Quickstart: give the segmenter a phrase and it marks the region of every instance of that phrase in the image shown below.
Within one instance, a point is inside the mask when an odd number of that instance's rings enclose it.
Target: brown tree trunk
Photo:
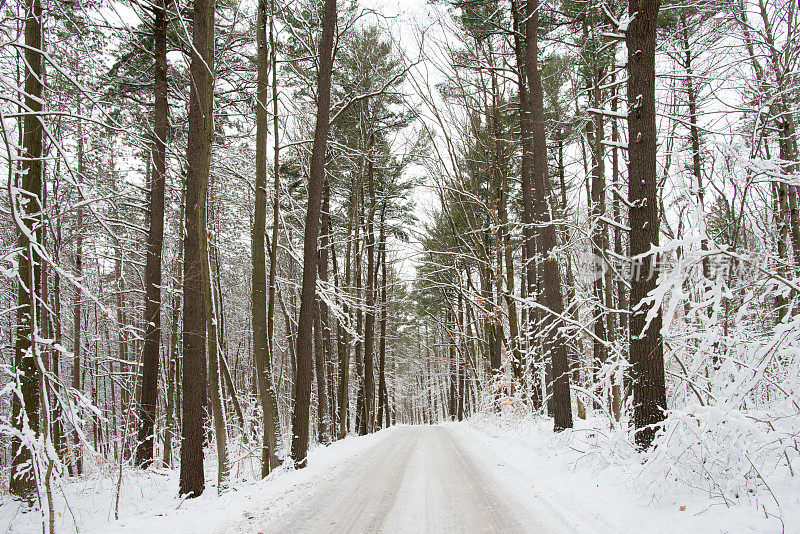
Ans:
[[[185,192],[182,185],[178,230],[178,254],[176,264],[172,303],[173,308],[171,321],[172,327],[170,342],[170,351],[166,405],[163,462],[164,466],[171,467],[172,461],[172,440],[175,433],[175,422],[174,422],[177,373],[179,351],[178,344],[178,333],[181,303],[180,293],[182,285],[180,270],[183,262],[184,240]]]
[[[329,444],[332,440],[332,425],[328,403],[333,401],[329,397],[328,382],[331,378],[328,372],[327,363],[329,358],[330,330],[328,319],[328,307],[323,299],[318,298],[318,319],[314,327],[318,329],[316,348],[316,358],[315,362],[318,392],[318,439],[325,444]],[[329,214],[330,206],[330,190],[328,182],[329,178],[326,174],[323,190],[323,196],[321,212],[321,231],[318,264],[318,275],[321,282],[328,283],[328,270],[330,218]]]
[[[269,304],[267,300],[267,286],[265,256],[267,162],[267,131],[268,127],[267,106],[268,77],[269,71],[266,28],[267,20],[267,0],[259,0],[256,26],[258,57],[256,125],[256,180],[254,218],[251,239],[252,273],[252,311],[253,349],[262,419],[261,477],[267,476],[271,470],[281,464],[277,456],[277,433],[278,425],[277,398],[272,380],[271,355],[272,322],[274,318],[274,290],[275,262],[273,251],[277,254],[277,219],[279,206],[277,202],[278,194],[278,174],[275,168],[275,191],[273,241],[270,252],[270,273]],[[277,139],[277,129],[274,133]],[[270,20],[270,34],[272,28]]]
[[[42,8],[39,0],[25,0],[25,7],[25,73],[25,105],[33,113],[25,115],[22,121],[22,147],[25,158],[22,163],[22,190],[26,193],[24,202],[19,199],[13,199],[15,212],[24,205],[23,212],[17,215],[23,224],[18,230],[17,242],[21,252],[18,257],[19,286],[14,362],[17,371],[22,402],[14,394],[12,402],[12,423],[18,431],[28,430],[39,436],[40,377],[41,373],[35,354],[36,312],[36,291],[39,286],[40,270],[39,262],[34,256],[32,238],[41,243],[41,226],[34,231],[44,208],[41,197],[42,185],[42,130],[41,118],[38,114],[42,109],[42,64],[40,52],[42,44]],[[38,493],[36,480],[32,463],[35,459],[31,450],[25,447],[19,437],[13,436],[11,442],[12,454],[9,493],[33,505]]]
[[[82,320],[81,291],[80,287],[75,287],[73,306],[73,350],[72,387],[77,391],[81,391],[82,357]],[[76,240],[74,276],[76,280],[81,280],[83,273],[83,209],[79,206],[76,211]],[[71,451],[73,463],[72,464],[75,474],[81,474],[83,470],[82,457],[82,447],[77,427],[73,432]],[[78,139],[77,143],[78,173],[81,180],[85,177],[84,160],[84,149],[82,127],[82,122],[78,118]],[[77,111],[80,115],[80,104]]]
[[[605,321],[606,314],[603,265],[607,246],[607,232],[606,225],[601,219],[605,214],[605,181],[604,126],[602,114],[597,113],[586,123],[587,137],[591,154],[591,182],[589,194],[589,206],[591,230],[591,240],[593,255],[593,286],[594,300],[593,327],[594,336],[593,345],[594,368],[598,370],[605,364],[608,354],[607,346],[608,336]],[[602,72],[596,76],[592,76],[588,82],[592,99],[591,106],[597,109],[603,105],[599,86],[602,76]],[[595,387],[599,386],[595,378]]]
[[[363,308],[359,305],[356,309],[356,331],[358,336],[355,346],[355,361],[356,375],[358,382],[356,396],[356,413],[355,426],[358,434],[363,435],[367,433],[364,413],[365,405],[364,371],[363,358]],[[355,247],[354,254],[355,301],[360,303],[362,296],[363,249],[360,239],[360,234],[364,221],[364,203],[362,182],[359,176],[356,193],[358,215],[354,240]]]
[[[523,245],[525,261],[524,266],[527,295],[529,298],[537,294],[536,282],[537,276],[534,259],[536,252],[536,243],[534,237],[534,208],[532,195],[533,179],[533,160],[532,131],[530,98],[528,92],[526,77],[527,73],[525,44],[520,37],[521,21],[528,19],[524,12],[520,12],[515,0],[511,0],[511,6],[514,28],[515,50],[517,62],[520,109],[520,122],[522,151],[521,172],[521,183],[523,206],[522,218],[523,222]],[[542,405],[541,390],[539,384],[537,368],[532,358],[531,369],[531,402],[534,409],[538,410]],[[532,336],[535,328],[534,321],[536,314],[529,312],[529,320],[526,329],[529,342],[532,342]]]
[[[622,223],[620,204],[620,194],[621,182],[619,178],[619,161],[617,143],[619,139],[617,122],[615,118],[612,122],[612,181],[614,189],[612,204],[612,218],[617,223]],[[627,332],[628,334],[627,313],[618,312],[617,337],[620,341],[619,348],[623,361],[627,361],[625,354],[625,349],[628,345]],[[623,388],[617,376],[612,386],[612,394],[615,421],[621,420],[623,400]],[[618,310],[627,310],[627,291],[624,280],[618,278],[616,282],[616,305]],[[622,228],[615,227],[614,234],[614,253],[617,258],[623,257]],[[611,102],[611,108],[614,113],[617,109],[617,90],[615,86]]]
[[[207,403],[206,336],[206,315],[202,274],[207,258],[203,255],[206,232],[201,216],[205,206],[213,131],[214,23],[215,0],[194,0],[192,24],[193,31],[190,69],[191,77],[187,158],[188,169],[186,188],[186,234],[184,255],[183,362],[183,399],[180,483],[180,494],[195,497],[201,495],[204,490],[203,451],[204,438],[203,421]]]
[[[381,317],[380,321],[379,356],[379,371],[377,422],[378,428],[383,428],[384,415],[386,420],[385,427],[390,426],[387,388],[385,367],[386,365],[386,348],[387,308],[387,280],[385,218],[386,208],[386,199],[382,204],[380,223],[379,246],[378,256],[381,270],[380,301],[380,307]]]
[[[627,31],[628,65],[629,184],[630,254],[634,262],[632,273],[630,307],[630,354],[634,401],[634,420],[637,446],[642,449],[649,448],[664,416],[666,405],[665,376],[661,330],[662,322],[661,309],[657,310],[654,319],[647,324],[647,315],[652,305],[643,301],[656,286],[658,267],[656,258],[649,254],[651,247],[658,245],[660,224],[659,218],[656,167],[657,140],[655,106],[655,53],[657,20],[660,0],[630,0],[629,12],[633,19]]]
[[[339,373],[338,396],[338,413],[339,423],[338,438],[343,439],[349,431],[349,391],[350,355],[349,336],[340,320],[338,320],[338,353]],[[353,230],[357,225],[356,217],[358,212],[357,207],[358,199],[356,178],[351,178],[350,214],[347,232],[348,238],[345,261],[345,277],[344,282],[345,290],[349,292],[351,279],[351,253],[355,240],[351,236]],[[350,317],[350,312],[346,298],[342,304],[342,309],[345,317]]]
[[[374,221],[376,206],[376,200],[372,144],[370,140],[367,158],[367,178],[370,197],[370,205],[367,216],[367,224],[365,237],[367,254],[366,302],[364,333],[364,414],[367,433],[372,432],[375,424],[374,379],[374,342],[375,320],[375,244]]]
[[[313,327],[315,308],[317,265],[317,244],[320,222],[320,208],[325,169],[325,159],[327,140],[329,129],[331,76],[332,72],[334,37],[337,21],[337,11],[336,0],[325,0],[322,24],[322,33],[319,49],[319,62],[317,109],[316,125],[311,159],[304,241],[304,255],[301,300],[298,324],[297,351],[298,367],[294,412],[292,419],[292,435],[291,456],[297,469],[307,466],[307,457],[309,433],[309,411],[312,377],[313,343]]]
[[[167,31],[166,0],[160,0],[153,5],[154,19],[154,28],[153,32],[155,65],[153,118],[154,124],[152,153],[153,171],[150,190],[149,225],[146,247],[145,286],[145,326],[141,383],[140,422],[136,455],[136,464],[143,468],[149,467],[153,460],[154,433],[156,404],[158,389],[159,353],[161,334],[161,294],[162,272],[161,267],[164,221],[166,158],[166,147],[169,125],[166,35]]]
[[[222,488],[228,477],[229,468],[227,457],[227,420],[223,402],[223,389],[221,372],[222,349],[219,340],[219,326],[221,322],[217,320],[217,311],[220,306],[213,287],[211,270],[212,252],[213,248],[211,227],[207,219],[208,206],[207,186],[203,192],[203,199],[200,205],[199,227],[206,230],[200,242],[202,261],[202,271],[203,295],[205,303],[206,323],[206,340],[208,355],[208,388],[217,454],[218,478],[218,491]]]
[[[556,245],[555,226],[550,219],[548,201],[549,190],[548,182],[546,141],[545,137],[542,86],[537,64],[538,58],[538,0],[526,0],[525,45],[525,69],[531,100],[531,142],[528,148],[532,149],[532,184],[534,195],[536,220],[539,225],[537,243],[541,255],[542,289],[541,301],[546,310],[543,320],[544,334],[544,354],[550,356],[553,376],[553,407],[554,429],[558,431],[572,427],[571,396],[569,386],[569,367],[567,359],[566,340],[559,330],[563,308],[560,269],[553,251]]]

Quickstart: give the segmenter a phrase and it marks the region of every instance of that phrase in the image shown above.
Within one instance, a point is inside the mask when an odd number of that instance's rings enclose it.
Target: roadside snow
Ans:
[[[163,471],[125,469],[120,500],[120,520],[114,520],[115,478],[111,472],[98,472],[81,481],[65,483],[57,498],[57,533],[73,532],[103,534],[163,533],[176,534],[215,534],[232,530],[239,524],[253,517],[269,518],[281,513],[321,481],[333,475],[340,468],[380,441],[390,438],[395,429],[388,429],[368,436],[350,436],[327,447],[317,446],[310,451],[308,467],[298,471],[283,468],[275,471],[264,480],[255,480],[241,469],[241,476],[233,480],[230,488],[220,495],[215,491],[216,467],[209,462],[206,468],[206,490],[200,498],[181,501],[178,497],[178,469]],[[0,533],[40,533],[42,529],[41,516],[38,511],[21,514],[20,504],[3,495],[0,501]],[[213,451],[206,451],[206,458],[214,457]]]
[[[496,466],[495,474],[503,483],[505,488],[523,503],[549,504],[554,513],[571,517],[581,517],[596,524],[594,532],[637,533],[660,533],[693,532],[731,534],[735,533],[800,532],[800,489],[796,479],[787,480],[782,486],[773,481],[772,490],[781,506],[778,510],[771,494],[754,493],[727,507],[707,492],[664,480],[656,480],[640,465],[616,464],[600,458],[603,454],[602,445],[597,445],[597,432],[588,421],[576,421],[577,428],[557,434],[552,432],[552,420],[545,418],[526,418],[519,420],[489,415],[478,415],[464,423],[452,423],[447,425],[475,455],[482,456]]]

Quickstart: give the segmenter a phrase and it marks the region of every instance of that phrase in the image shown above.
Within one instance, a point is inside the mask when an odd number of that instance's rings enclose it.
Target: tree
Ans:
[[[265,240],[266,224],[267,149],[268,119],[267,115],[269,60],[266,28],[268,13],[267,0],[259,0],[256,25],[258,56],[258,68],[256,114],[256,176],[254,218],[251,240],[252,266],[252,302],[253,352],[258,380],[258,389],[262,412],[263,426],[262,455],[262,478],[280,464],[277,454],[277,400],[272,382],[269,344],[272,336],[268,336],[267,313],[267,292]],[[274,282],[275,259],[270,253],[270,303],[274,311],[274,292],[271,286]],[[277,218],[278,202],[273,207]],[[277,198],[279,188],[275,187],[275,194]],[[277,236],[273,232],[273,241],[277,241]],[[272,33],[272,24],[270,20],[270,36]],[[278,170],[276,166],[276,187]],[[275,221],[274,232],[278,229]],[[277,139],[277,126],[274,133]]]
[[[660,0],[630,0],[628,13],[632,19],[626,34],[628,54],[628,117],[629,143],[628,188],[631,269],[630,317],[629,321],[631,376],[633,386],[634,420],[637,446],[642,449],[649,449],[665,415],[666,397],[661,309],[651,310],[654,304],[646,299],[657,286],[658,258],[651,249],[658,246],[660,229],[656,167],[657,142],[655,96],[655,53],[657,20]]]
[[[531,103],[531,144],[522,148],[532,150],[532,188],[535,214],[538,227],[537,241],[540,262],[542,289],[542,304],[546,308],[544,322],[545,335],[544,354],[550,356],[553,376],[553,403],[554,427],[556,431],[572,427],[572,417],[566,344],[563,334],[559,329],[563,307],[560,270],[557,258],[553,255],[556,244],[555,226],[550,218],[548,201],[549,193],[542,85],[538,68],[538,0],[526,0],[525,39],[525,69]]]
[[[42,196],[42,127],[40,114],[42,110],[42,32],[43,14],[40,0],[26,0],[24,7],[25,19],[25,78],[24,82],[26,114],[22,120],[22,147],[25,158],[22,162],[20,196],[11,199],[16,221],[21,221],[17,228],[17,241],[20,252],[18,262],[17,323],[15,336],[14,365],[17,371],[20,396],[14,395],[12,406],[12,421],[17,432],[12,438],[12,459],[9,492],[32,505],[38,493],[33,440],[37,439],[40,431],[39,424],[40,383],[41,379],[40,354],[35,339],[37,332],[37,303],[41,274],[38,245],[43,240],[40,220],[44,207]]]
[[[317,85],[317,114],[310,166],[308,190],[308,203],[305,222],[301,299],[297,335],[297,379],[294,412],[292,418],[292,433],[291,456],[296,467],[301,468],[307,465],[310,395],[311,391],[313,356],[313,326],[316,307],[317,243],[319,232],[322,191],[325,173],[325,158],[330,121],[330,99],[334,38],[337,16],[336,0],[325,0],[322,24],[322,33],[319,49],[319,69]]]
[[[153,462],[154,431],[158,381],[161,332],[161,316],[162,250],[163,243],[166,163],[166,148],[169,131],[169,118],[167,64],[167,0],[160,0],[152,7],[154,16],[153,29],[154,54],[155,61],[152,156],[153,169],[150,187],[149,226],[146,248],[145,283],[145,332],[142,359],[140,422],[136,455],[136,463],[145,469]]]
[[[511,0],[511,8],[514,27],[514,34],[515,52],[517,64],[520,125],[520,133],[522,152],[520,172],[521,176],[523,237],[523,249],[525,260],[525,278],[527,295],[535,295],[537,291],[536,286],[537,274],[534,259],[536,255],[536,242],[534,236],[534,204],[532,196],[533,178],[533,153],[532,140],[531,105],[527,83],[527,61],[526,50],[527,36],[524,41],[520,36],[520,21],[527,18],[520,10],[515,0]],[[538,380],[533,379],[532,400],[534,408],[538,409],[541,404],[541,389],[538,385]],[[531,334],[534,330],[534,325],[530,324],[528,329]],[[533,324],[533,314],[529,314],[529,319]],[[533,371],[534,375],[538,372],[534,366]]]
[[[180,482],[180,494],[196,498],[204,491],[203,451],[204,436],[203,421],[206,406],[206,313],[204,299],[203,269],[209,258],[203,255],[206,229],[202,224],[205,207],[213,131],[214,27],[215,0],[194,0],[192,23],[191,77],[187,161],[186,198],[186,234],[184,251],[183,324],[183,401]]]

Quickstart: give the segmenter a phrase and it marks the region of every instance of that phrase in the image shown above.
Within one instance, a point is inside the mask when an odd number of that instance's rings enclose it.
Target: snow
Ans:
[[[115,472],[112,466],[98,467],[85,479],[67,482],[57,490],[57,532],[131,533],[166,532],[174,534],[281,532],[289,524],[293,531],[308,531],[297,525],[338,524],[340,529],[374,524],[385,531],[419,531],[421,525],[442,527],[457,519],[486,533],[503,524],[536,525],[537,532],[700,533],[800,532],[800,485],[795,477],[765,477],[768,489],[756,483],[735,500],[722,501],[699,480],[679,476],[683,460],[666,455],[673,468],[664,472],[662,464],[635,451],[625,429],[608,430],[607,419],[576,420],[576,428],[555,434],[549,417],[504,415],[480,414],[463,423],[445,423],[436,427],[394,427],[365,437],[351,436],[327,447],[317,446],[310,451],[308,467],[298,471],[282,468],[263,480],[253,480],[256,463],[235,470],[231,487],[219,495],[214,484],[216,473],[212,451],[207,451],[207,488],[200,498],[182,501],[177,496],[178,470],[124,470],[119,520],[114,520]],[[12,533],[41,532],[41,516],[36,512],[21,515],[19,505],[3,495],[0,505],[0,531]],[[728,413],[715,414],[741,436],[746,436],[751,420],[731,421]],[[717,483],[736,485],[737,477]],[[713,412],[704,416],[713,421]]]
[[[216,466],[214,449],[206,449],[206,490],[199,498],[181,501],[178,495],[179,469],[153,470],[125,469],[120,499],[120,520],[114,520],[114,505],[117,479],[113,466],[98,467],[85,479],[66,482],[61,489],[55,489],[57,533],[75,532],[105,534],[153,532],[168,532],[172,534],[199,534],[224,532],[229,526],[244,522],[258,514],[262,516],[284,512],[289,504],[296,501],[311,487],[325,479],[336,466],[351,460],[379,441],[390,437],[394,428],[366,436],[351,436],[326,447],[318,446],[309,451],[309,467],[298,471],[281,468],[262,480],[255,480],[247,473],[259,470],[257,460],[253,460],[253,465],[238,469],[235,463],[231,471],[234,477],[241,474],[231,482],[231,487],[219,496],[216,490]],[[23,513],[20,504],[4,493],[0,498],[0,532],[17,534],[38,533],[42,531],[39,511]]]
[[[496,475],[503,479],[507,490],[519,498],[544,499],[560,513],[602,525],[595,532],[646,533],[700,532],[725,534],[759,532],[800,532],[800,485],[795,477],[770,480],[771,491],[780,504],[779,510],[769,491],[753,490],[736,502],[723,503],[714,495],[703,489],[698,481],[697,488],[673,475],[669,476],[643,465],[641,455],[632,450],[623,430],[609,431],[602,421],[576,419],[576,428],[558,434],[552,433],[552,419],[527,417],[519,419],[478,414],[467,423],[448,426],[478,453],[494,455],[500,460]],[[639,455],[639,462],[630,461]]]

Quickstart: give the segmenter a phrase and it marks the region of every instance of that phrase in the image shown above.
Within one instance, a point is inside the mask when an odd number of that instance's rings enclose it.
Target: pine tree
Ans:
[[[336,0],[325,0],[322,27],[322,35],[319,48],[319,64],[316,123],[310,167],[308,194],[308,204],[305,222],[303,269],[300,310],[297,335],[297,379],[294,410],[292,418],[292,436],[291,455],[296,468],[307,466],[310,397],[312,377],[313,345],[313,325],[316,306],[317,252],[320,221],[321,201],[325,170],[325,158],[330,121],[330,98],[334,40],[337,18]]]
[[[187,156],[186,203],[186,234],[184,250],[183,325],[183,401],[180,482],[180,494],[196,497],[203,493],[205,486],[203,466],[204,414],[207,405],[206,336],[206,312],[204,299],[203,270],[208,258],[203,255],[206,229],[203,225],[210,160],[213,130],[214,26],[215,0],[194,0],[192,23],[191,84]]]
[[[655,59],[656,31],[660,0],[630,0],[629,13],[633,20],[628,27],[626,38],[628,53],[628,93],[629,163],[628,167],[630,247],[632,270],[629,323],[631,375],[633,386],[634,422],[636,429],[636,443],[642,449],[649,449],[665,415],[666,399],[661,310],[657,309],[652,320],[647,318],[653,304],[645,300],[657,284],[658,258],[652,252],[652,247],[658,246],[660,233],[656,168],[657,139],[655,101]]]

